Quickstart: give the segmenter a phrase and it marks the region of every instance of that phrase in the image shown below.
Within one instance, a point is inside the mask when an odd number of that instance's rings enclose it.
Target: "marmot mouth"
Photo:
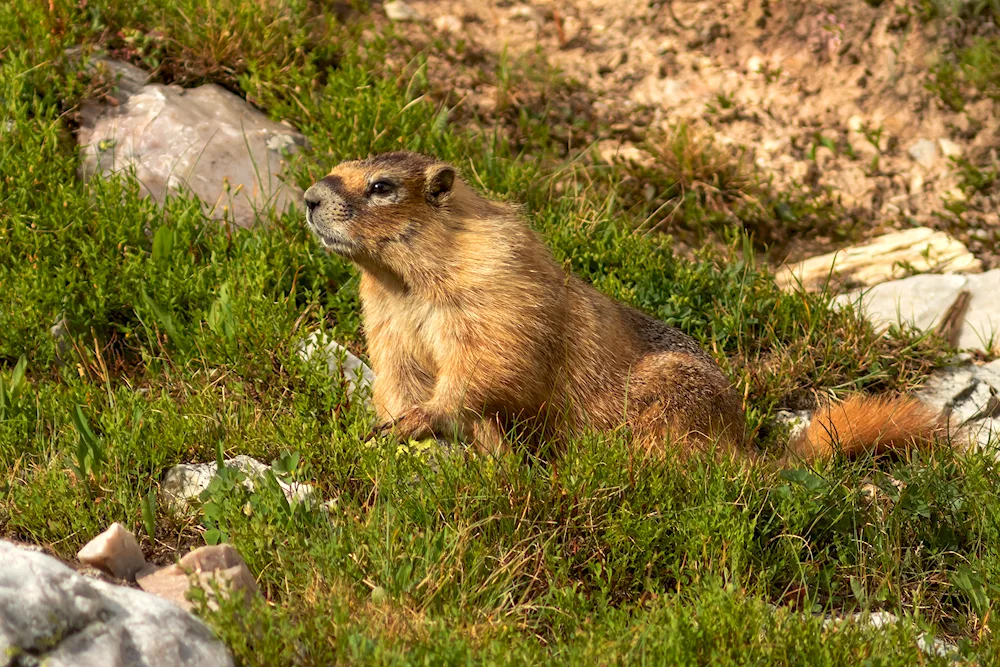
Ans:
[[[356,251],[356,247],[353,243],[347,242],[341,239],[331,237],[317,231],[316,233],[321,243],[326,249],[334,252],[340,255],[348,257],[352,256]]]

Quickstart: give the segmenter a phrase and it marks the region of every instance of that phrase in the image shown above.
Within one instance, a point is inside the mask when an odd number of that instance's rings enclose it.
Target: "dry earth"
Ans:
[[[849,243],[849,238],[920,225],[944,229],[966,242],[987,268],[998,265],[1000,189],[978,193],[962,187],[957,158],[996,168],[1000,143],[1000,105],[989,99],[970,101],[962,112],[953,111],[926,87],[930,70],[956,29],[941,21],[921,22],[910,3],[847,1],[825,3],[733,2],[623,2],[619,0],[536,0],[530,4],[496,0],[411,0],[412,17],[398,24],[406,39],[420,46],[435,40],[439,47],[428,61],[428,77],[448,92],[448,100],[488,120],[502,107],[530,103],[530,81],[513,92],[481,74],[483,60],[527,59],[541,80],[548,65],[578,84],[564,105],[572,117],[603,130],[564,139],[576,149],[595,141],[603,158],[650,159],[638,146],[655,132],[684,120],[713,132],[717,143],[736,146],[778,190],[832,202],[843,216],[843,228],[804,234],[783,247],[793,259]],[[945,209],[949,200],[967,209],[960,216]]]

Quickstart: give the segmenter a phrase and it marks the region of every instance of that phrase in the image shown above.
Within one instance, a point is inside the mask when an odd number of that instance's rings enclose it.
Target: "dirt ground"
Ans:
[[[989,267],[998,264],[996,250],[1000,234],[1000,192],[973,192],[961,186],[958,158],[980,165],[999,167],[1000,109],[992,99],[973,100],[957,113],[926,88],[930,71],[955,29],[942,21],[920,21],[910,3],[847,1],[823,3],[784,3],[765,0],[634,2],[618,0],[535,0],[529,4],[498,0],[412,0],[407,3],[419,16],[398,25],[409,40],[461,46],[461,58],[430,56],[429,77],[447,83],[451,97],[486,119],[496,110],[500,96],[512,94],[475,74],[477,61],[527,58],[553,66],[585,95],[574,95],[569,112],[607,129],[598,135],[576,137],[577,144],[594,139],[603,158],[650,159],[640,147],[651,131],[684,121],[711,129],[717,142],[743,148],[759,174],[779,190],[831,198],[843,207],[845,219],[861,223],[862,236],[923,224],[956,234]],[[821,236],[788,245],[794,259],[835,245],[837,240]],[[965,209],[960,216],[946,210],[948,202]]]

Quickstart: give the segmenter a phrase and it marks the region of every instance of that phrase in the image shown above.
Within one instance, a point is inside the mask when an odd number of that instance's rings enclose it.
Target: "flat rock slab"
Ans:
[[[1000,268],[985,273],[968,275],[940,275],[926,274],[880,284],[865,290],[857,290],[837,297],[834,302],[839,305],[851,304],[859,306],[861,313],[878,328],[886,328],[895,324],[909,324],[920,330],[929,330],[938,324],[962,291],[969,291],[969,298],[956,342],[958,348],[980,350],[988,352],[1000,350]]]
[[[0,541],[0,649],[0,665],[44,664],[48,667],[209,667],[234,665],[224,646],[201,621],[172,603],[142,591],[88,579],[48,555],[20,548],[9,542]]]
[[[105,107],[98,113],[85,113],[77,140],[83,148],[82,177],[87,178],[98,172],[108,174],[133,168],[144,192],[162,203],[166,195],[188,190],[202,201],[204,213],[212,218],[229,220],[242,227],[252,226],[271,206],[281,213],[290,205],[300,205],[303,192],[281,180],[288,153],[304,143],[303,136],[286,126],[271,120],[237,96],[214,84],[191,89],[156,84],[144,85],[133,93],[135,76],[122,77],[132,88],[120,88],[121,103],[116,107]]]
[[[794,290],[800,287],[808,291],[818,291],[827,286],[865,287],[891,280],[916,272],[959,273],[974,273],[982,270],[982,264],[962,243],[942,232],[923,227],[918,227],[881,236],[862,244],[832,253],[814,257],[794,265],[782,267],[775,278],[781,289]]]

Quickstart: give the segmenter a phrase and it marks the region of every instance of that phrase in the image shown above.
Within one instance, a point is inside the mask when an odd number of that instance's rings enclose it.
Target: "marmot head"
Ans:
[[[365,160],[341,163],[306,191],[307,222],[324,247],[363,266],[396,271],[402,266],[409,266],[425,251],[432,254],[443,250],[455,206],[456,187],[460,186],[454,167],[422,155],[405,152],[380,154]],[[463,192],[472,193],[462,185]]]

